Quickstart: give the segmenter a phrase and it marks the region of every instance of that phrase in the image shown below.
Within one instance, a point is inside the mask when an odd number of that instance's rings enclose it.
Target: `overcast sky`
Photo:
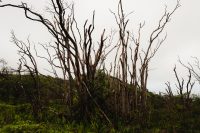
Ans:
[[[175,64],[176,64],[179,56],[184,62],[191,61],[191,56],[200,57],[200,0],[181,0],[181,7],[177,11],[172,17],[172,19],[165,29],[164,34],[167,33],[167,39],[161,47],[156,55],[150,64],[150,80],[148,84],[148,88],[152,91],[156,92],[160,91],[164,91],[166,81],[171,81],[174,85],[174,79],[173,68]],[[17,9],[9,8],[0,8],[0,58],[4,58],[10,66],[15,67],[18,59],[16,48],[10,41],[11,33],[10,35],[11,30],[14,30],[19,39],[25,40],[30,34],[30,39],[36,43],[41,42],[47,42],[51,40],[51,38],[49,34],[43,26],[39,24],[26,19],[23,12]],[[162,15],[164,11],[165,5],[167,5],[169,11],[173,9],[176,3],[176,0],[123,0],[124,8],[127,13],[134,11],[129,17],[130,19],[129,28],[133,31],[137,29],[139,23],[145,21],[145,26],[142,33],[144,36],[144,41],[149,32],[157,25],[159,19]],[[116,11],[117,7],[118,0],[74,0],[75,6],[75,12],[78,23],[82,26],[86,19],[91,19],[93,10],[95,10],[96,14],[95,22],[97,34],[102,32],[103,28],[109,29],[117,27],[114,25],[115,21],[113,16],[109,10]],[[46,6],[48,6],[50,2],[47,0],[22,0],[23,2],[27,2],[34,10],[43,13]],[[177,70],[182,76],[186,76],[185,70],[179,65]],[[20,0],[2,0],[2,3],[20,3]],[[200,93],[200,89],[197,85],[194,89],[194,92]],[[42,69],[46,65],[41,64]]]

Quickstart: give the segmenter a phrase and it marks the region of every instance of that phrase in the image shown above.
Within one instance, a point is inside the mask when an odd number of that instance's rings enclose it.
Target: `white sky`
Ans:
[[[161,47],[156,55],[153,59],[150,65],[150,78],[148,88],[152,91],[156,92],[160,91],[164,91],[166,81],[171,81],[172,84],[174,84],[174,79],[173,68],[175,64],[176,64],[179,56],[184,62],[191,61],[191,56],[200,57],[200,0],[181,0],[181,7],[177,11],[172,17],[172,19],[165,29],[164,34],[167,32],[168,37],[164,44]],[[10,35],[11,30],[14,30],[18,38],[25,40],[30,34],[30,39],[36,43],[41,42],[47,42],[51,39],[49,34],[43,26],[39,24],[26,19],[23,12],[17,9],[9,8],[0,8],[0,58],[7,60],[10,66],[15,67],[18,59],[16,48],[10,41],[11,33]],[[156,26],[158,21],[162,14],[166,4],[170,11],[175,6],[176,0],[123,0],[125,11],[128,13],[132,11],[134,12],[129,16],[130,20],[129,27],[132,31],[136,30],[139,23],[145,21],[146,24],[143,30],[144,40],[146,42],[145,36]],[[118,0],[74,0],[77,20],[81,27],[86,19],[91,19],[93,10],[96,12],[96,17],[95,21],[96,25],[96,33],[100,34],[103,29],[104,28],[108,29],[115,28],[115,21],[113,16],[109,10],[116,11],[117,7]],[[45,6],[48,6],[49,0],[22,0],[23,2],[27,2],[34,9],[39,12],[43,12],[45,10]],[[2,3],[20,3],[20,0],[2,0]],[[181,75],[186,76],[186,73],[183,68],[179,66],[177,70]],[[200,88],[196,86],[193,92],[200,93]],[[45,64],[41,64],[41,68],[45,68]]]

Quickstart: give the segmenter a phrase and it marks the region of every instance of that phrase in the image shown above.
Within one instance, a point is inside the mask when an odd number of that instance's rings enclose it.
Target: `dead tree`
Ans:
[[[174,73],[178,84],[176,84],[178,95],[180,96],[181,104],[183,105],[184,109],[185,109],[189,110],[191,106],[191,92],[193,87],[195,83],[196,82],[192,82],[192,74],[190,69],[187,69],[189,74],[188,77],[188,79],[185,86],[185,79],[184,81],[183,77],[181,81],[178,75],[176,69],[176,65],[174,68]]]
[[[51,0],[52,7],[49,11],[53,17],[53,19],[47,19],[41,14],[34,11],[25,3],[18,5],[8,4],[0,5],[0,7],[12,7],[24,10],[26,18],[32,21],[38,22],[44,26],[50,32],[54,39],[53,46],[56,51],[57,58],[60,62],[60,67],[64,70],[62,74],[71,81],[75,81],[74,85],[70,85],[67,94],[71,94],[72,89],[76,89],[81,106],[80,110],[83,115],[80,116],[86,120],[90,118],[91,102],[98,108],[106,120],[111,124],[111,122],[108,117],[95,100],[93,96],[93,91],[95,91],[94,84],[94,80],[97,69],[101,67],[105,59],[108,54],[105,54],[106,43],[105,30],[103,30],[98,43],[98,47],[94,48],[96,43],[94,43],[93,36],[93,32],[95,28],[94,21],[95,13],[93,13],[92,21],[89,25],[87,19],[83,27],[83,32],[78,28],[78,24],[74,15],[74,6],[64,3],[60,0]],[[140,47],[141,45],[140,36],[143,25],[141,23],[138,32],[138,38],[133,38],[128,29],[127,31],[128,20],[126,15],[123,10],[122,0],[119,0],[117,14],[113,13],[118,27],[118,43],[114,44],[113,48],[117,48],[117,51],[113,67],[113,76],[121,80],[117,84],[120,98],[116,99],[115,103],[120,102],[119,106],[115,107],[125,116],[129,116],[126,114],[133,111],[131,110],[139,110],[144,116],[140,121],[144,121],[144,117],[148,113],[147,104],[147,86],[149,66],[150,62],[165,39],[159,40],[158,38],[174,13],[180,5],[178,0],[176,6],[170,13],[166,9],[157,26],[150,35],[146,50],[141,51]],[[131,76],[131,84],[133,97],[130,96],[128,85],[128,77]],[[131,64],[128,63],[128,59],[132,60]],[[130,46],[131,54],[128,53],[129,48]],[[131,38],[133,39],[134,44],[131,43]],[[72,96],[69,96],[71,100],[73,100]],[[132,103],[134,108],[130,107]],[[154,42],[158,40],[157,44]],[[133,103],[129,102],[133,100]],[[118,96],[116,92],[116,96]]]
[[[28,38],[26,43],[17,39],[13,31],[12,33],[12,41],[18,48],[18,52],[20,56],[20,61],[28,71],[30,75],[33,80],[34,86],[32,94],[29,95],[33,111],[33,114],[36,119],[40,120],[40,114],[42,107],[41,99],[40,96],[41,96],[40,91],[40,81],[38,68],[36,60],[31,51],[31,44]],[[19,73],[20,75],[20,72]]]
[[[129,20],[124,17],[126,17],[124,13],[123,8],[122,1],[120,0],[118,4],[118,14],[116,14],[113,12],[112,12],[115,18],[118,28],[119,32],[118,30],[119,37],[118,44],[117,43],[118,49],[115,57],[116,59],[118,55],[118,52],[121,52],[119,56],[119,60],[117,65],[116,62],[117,60],[115,59],[115,61],[114,68],[115,66],[114,72],[114,76],[115,76],[122,81],[119,86],[119,89],[121,93],[121,109],[122,115],[126,116],[127,112],[128,104],[127,94],[128,95],[127,91],[128,79],[127,80],[128,74],[128,57],[127,53],[129,40],[129,32],[127,29],[127,25]],[[116,66],[118,68],[117,73],[117,75],[115,75]],[[121,69],[120,71],[119,69],[120,67]]]
[[[127,18],[128,15],[124,13],[123,8],[122,1],[120,0],[118,6],[118,12],[116,13],[112,12],[115,18],[118,27],[119,39],[117,46],[118,46],[114,62],[113,76],[117,77],[117,78],[122,80],[122,84],[119,85],[119,90],[121,94],[121,114],[127,114],[128,112],[139,111],[143,115],[140,121],[145,121],[145,116],[146,118],[148,113],[147,104],[147,86],[149,70],[149,66],[150,62],[154,56],[157,52],[161,45],[165,41],[166,35],[163,39],[159,40],[159,38],[167,24],[170,21],[171,17],[180,5],[179,0],[178,0],[176,5],[173,10],[169,12],[165,9],[164,13],[158,23],[158,25],[151,33],[149,37],[149,41],[148,41],[146,50],[141,50],[141,31],[144,25],[145,24],[140,24],[136,37],[130,33],[127,27],[129,21]],[[128,82],[128,77],[130,77],[130,81],[132,88],[132,96],[129,95],[127,87]],[[130,59],[132,63],[128,63],[128,59]],[[130,55],[128,49],[128,48],[130,48]],[[129,101],[133,101],[132,103]]]
[[[143,111],[144,109],[144,115],[146,115],[147,111],[147,85],[148,79],[149,63],[154,56],[157,52],[162,43],[165,41],[166,37],[166,36],[162,39],[160,40],[158,39],[161,34],[166,26],[166,24],[170,21],[171,17],[178,8],[180,6],[179,1],[180,0],[177,0],[177,3],[175,7],[171,12],[167,12],[166,8],[164,12],[164,13],[160,20],[159,21],[158,26],[152,31],[150,35],[149,40],[148,46],[145,52],[144,53],[144,59],[143,57],[142,59],[140,55],[141,66],[140,71],[139,69],[140,80],[141,98],[141,107]],[[155,43],[156,39],[159,42]]]
[[[186,64],[181,61],[181,59],[179,59],[179,63],[184,67],[190,71],[192,75],[196,80],[197,81],[200,83],[200,63],[198,58],[196,57],[192,57],[193,61],[193,65],[191,62],[189,62]]]
[[[90,110],[92,109],[90,106],[90,101],[94,101],[92,92],[94,88],[94,78],[98,67],[103,59],[105,59],[105,55],[103,53],[106,38],[104,37],[105,29],[101,34],[98,48],[94,50],[93,48],[95,44],[93,40],[93,32],[95,27],[94,24],[94,19],[95,13],[93,14],[93,18],[91,24],[88,24],[88,20],[86,20],[83,28],[83,33],[80,32],[78,25],[75,19],[74,12],[74,8],[73,4],[71,5],[67,4],[60,0],[51,0],[52,8],[47,10],[53,14],[53,19],[46,19],[43,15],[32,10],[25,2],[20,5],[16,5],[10,4],[0,5],[0,7],[11,7],[20,9],[24,10],[26,18],[32,21],[38,22],[47,28],[48,31],[50,32],[54,39],[54,43],[53,45],[57,53],[57,57],[60,62],[60,64],[64,71],[64,75],[69,78],[70,81],[74,80],[75,82],[74,88],[77,90],[78,94],[79,102],[81,102],[81,108],[80,112],[84,115],[79,115],[86,120],[90,117]],[[105,113],[104,114],[97,102],[94,102],[96,106],[107,120],[109,120]],[[71,94],[72,89],[73,89],[71,85],[69,85],[69,90],[68,94]],[[33,62],[32,63],[36,66],[35,62],[29,54],[28,55]],[[33,72],[38,72],[37,69]],[[32,69],[31,68],[27,66],[28,69]],[[71,95],[70,97],[71,101],[72,99]],[[111,123],[110,121],[107,122]]]
[[[170,82],[169,81],[165,83],[167,87],[165,90],[166,90],[165,96],[166,98],[166,103],[168,110],[171,110],[169,111],[173,110],[174,104],[175,104],[174,101],[175,103],[174,98],[174,94],[173,94]]]

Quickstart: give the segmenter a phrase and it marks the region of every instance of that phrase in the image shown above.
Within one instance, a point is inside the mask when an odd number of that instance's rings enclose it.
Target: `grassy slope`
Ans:
[[[166,106],[166,97],[158,95],[152,93],[148,93],[149,105],[150,112],[149,117],[149,125],[147,129],[141,130],[141,127],[134,122],[134,120],[127,124],[119,120],[117,130],[107,126],[107,123],[102,122],[95,118],[90,123],[78,122],[71,120],[65,119],[67,118],[59,115],[63,113],[67,114],[67,111],[65,105],[61,104],[58,99],[60,93],[59,88],[60,80],[49,77],[41,77],[42,81],[42,86],[45,95],[43,95],[44,99],[50,101],[45,105],[45,109],[41,113],[42,119],[41,121],[37,121],[33,118],[32,113],[32,108],[29,102],[25,101],[24,94],[20,92],[18,95],[17,85],[18,77],[15,75],[10,75],[9,77],[5,78],[0,77],[0,133],[6,133],[37,132],[48,132],[52,133],[57,132],[81,132],[121,132],[134,133],[145,132],[149,133],[172,132],[183,132],[187,133],[200,132],[200,98],[196,97],[192,98],[191,110],[184,110],[182,105],[179,101],[179,96],[174,97],[174,102],[170,108]],[[24,84],[27,88],[31,88],[31,81],[28,81],[30,77],[26,75],[22,77],[22,82],[24,79]]]

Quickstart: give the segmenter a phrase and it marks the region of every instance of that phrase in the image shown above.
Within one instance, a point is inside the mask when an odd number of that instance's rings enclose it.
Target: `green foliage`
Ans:
[[[111,92],[111,89],[108,88],[110,88],[109,85],[109,79],[108,74],[107,76],[103,70],[98,70],[96,73],[94,84],[93,96],[97,102],[102,106],[100,107],[104,107],[106,109],[108,105],[107,104],[106,100],[108,99]]]
[[[31,113],[31,108],[29,104],[22,104],[17,106],[11,105],[4,103],[0,103],[0,125],[5,125],[10,124],[23,120],[33,120]]]
[[[27,122],[21,121],[16,124],[14,125],[8,125],[4,126],[1,130],[0,128],[0,132],[5,133],[39,133],[46,132],[47,129],[46,129],[44,125],[40,124],[34,124]]]
[[[72,111],[63,99],[63,92],[65,91],[63,87],[63,79],[53,78],[49,76],[40,76],[40,81],[42,110],[40,113],[41,117],[41,121],[37,121],[33,116],[32,111],[32,106],[29,97],[33,91],[33,82],[30,75],[23,75],[21,78],[17,75],[8,75],[5,77],[0,77],[0,132],[4,133],[39,132],[45,132],[54,133],[67,132],[71,133],[78,132],[89,132],[94,133],[98,132],[102,133],[106,132],[115,133],[160,133],[164,132],[168,133],[175,132],[187,133],[200,132],[199,122],[200,124],[200,98],[197,96],[193,96],[190,109],[186,110],[184,105],[181,101],[179,96],[175,96],[170,100],[166,97],[148,92],[148,111],[149,109],[147,127],[145,128],[140,125],[137,117],[132,117],[128,122],[122,117],[116,118],[113,102],[113,89],[115,89],[115,84],[121,81],[111,77],[101,70],[98,70],[95,76],[93,88],[91,90],[92,95],[101,108],[115,125],[114,127],[109,125],[100,111],[94,104],[92,100],[88,103],[92,104],[91,120],[86,122],[77,119],[77,112],[82,117],[81,113],[76,110],[79,102],[76,96],[77,92],[73,90],[75,102]],[[23,84],[23,89],[19,86]],[[140,114],[140,112],[132,112],[135,113]]]
[[[0,113],[1,111],[0,116],[0,125],[3,125],[13,123],[11,122],[15,121],[16,116],[15,113],[15,108],[11,105],[4,104],[0,104]]]

